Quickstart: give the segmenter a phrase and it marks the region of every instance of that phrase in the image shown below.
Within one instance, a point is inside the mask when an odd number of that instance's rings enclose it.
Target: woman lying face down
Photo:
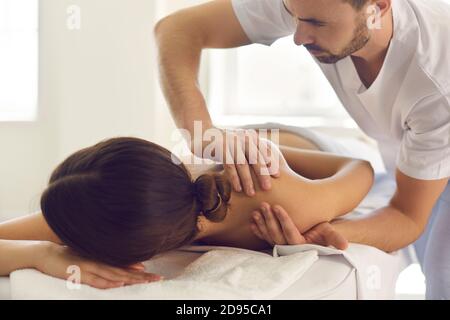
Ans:
[[[232,192],[231,184],[220,164],[209,168],[191,166],[193,173],[168,150],[151,142],[136,138],[113,138],[81,150],[71,155],[55,169],[41,198],[42,213],[48,225],[60,240],[82,256],[116,266],[126,266],[147,260],[158,254],[196,242],[204,244],[233,246],[257,250],[268,248],[268,244],[255,236],[251,229],[252,215],[262,202],[282,205],[290,214],[301,233],[322,222],[329,221],[349,212],[357,206],[370,189],[373,181],[373,170],[368,162],[325,153],[281,146],[279,150],[272,143],[273,151],[279,154],[280,177],[272,180],[272,190],[263,192],[255,183],[256,196],[250,198],[241,193]]]
[[[223,220],[227,211],[226,206],[231,195],[229,184],[221,176],[203,175],[193,182],[190,173],[183,164],[176,164],[172,159],[172,154],[162,147],[150,142],[135,138],[118,138],[105,141],[79,151],[70,156],[57,167],[52,174],[47,188],[41,196],[41,209],[47,223],[62,242],[84,256],[117,266],[124,266],[146,260],[161,252],[177,248],[193,241],[198,234],[197,224],[199,215],[203,213],[214,222]],[[207,210],[215,205],[219,192],[224,203],[210,215]]]

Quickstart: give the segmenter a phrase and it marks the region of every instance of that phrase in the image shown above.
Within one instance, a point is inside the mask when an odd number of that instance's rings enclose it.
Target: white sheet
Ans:
[[[283,256],[275,257],[259,252],[234,248],[226,248],[220,247],[203,254],[197,259],[186,267],[181,274],[163,281],[106,290],[96,289],[82,284],[78,289],[69,289],[64,280],[53,278],[32,269],[15,271],[11,275],[11,295],[13,299],[271,299],[279,295],[304,274],[307,269],[318,259],[316,250],[297,252]]]
[[[11,296],[6,298],[19,299],[228,299],[377,299],[393,299],[395,295],[395,284],[398,274],[411,262],[407,257],[407,249],[393,254],[387,254],[374,248],[352,243],[346,253],[334,249],[308,245],[302,246],[279,246],[273,250],[275,255],[282,255],[306,251],[311,255],[303,258],[297,257],[290,261],[299,266],[293,274],[282,276],[290,268],[277,261],[271,266],[282,265],[284,273],[270,276],[270,282],[260,283],[253,276],[251,281],[235,282],[253,271],[252,263],[246,265],[242,264],[235,270],[228,273],[224,270],[236,263],[230,263],[219,272],[201,271],[201,267],[208,268],[229,258],[230,248],[220,247],[189,247],[167,253],[145,263],[147,270],[164,275],[166,279],[172,280],[150,285],[137,285],[118,289],[100,290],[84,286],[79,290],[68,290],[64,281],[46,276],[34,270],[23,270],[14,272],[11,276]],[[239,249],[230,249],[239,256],[254,256],[256,252]],[[208,250],[216,256],[211,259],[201,259],[203,253]],[[263,260],[255,259],[254,267],[260,268],[260,262],[267,263],[268,255]],[[261,277],[269,268],[260,269],[257,277]],[[205,272],[210,274],[209,278],[201,280]],[[274,281],[277,275],[281,277],[279,282]],[[243,289],[242,293],[236,292],[237,288]],[[225,275],[223,279],[217,278],[220,274]]]

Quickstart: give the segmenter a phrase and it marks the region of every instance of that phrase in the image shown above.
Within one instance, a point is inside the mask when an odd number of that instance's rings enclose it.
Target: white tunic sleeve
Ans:
[[[282,0],[232,0],[233,9],[240,23],[246,34],[253,43],[258,43],[267,45],[271,45],[276,40],[294,33],[296,28],[296,24],[294,19],[285,8]]]
[[[407,118],[405,123],[406,131],[403,137],[397,161],[397,166],[400,171],[409,176],[417,179],[426,180],[435,180],[450,177],[450,95],[437,94],[426,98],[421,101],[412,109]]]

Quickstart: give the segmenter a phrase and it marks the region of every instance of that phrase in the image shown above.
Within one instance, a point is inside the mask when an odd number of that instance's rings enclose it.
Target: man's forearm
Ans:
[[[168,18],[160,22],[155,29],[155,36],[157,41],[159,56],[160,82],[166,99],[177,127],[187,129],[192,135],[194,131],[194,120],[202,121],[203,130],[212,127],[211,119],[207,110],[206,103],[198,84],[198,74],[202,49],[204,45],[200,33],[194,30],[190,30],[179,21],[175,23]]]
[[[388,206],[378,210],[366,217],[355,220],[349,220],[345,219],[333,221],[332,223],[337,232],[341,233],[349,242],[358,243],[373,246],[383,251],[390,252],[400,249],[414,242],[420,235],[422,230],[415,221],[392,206]]]

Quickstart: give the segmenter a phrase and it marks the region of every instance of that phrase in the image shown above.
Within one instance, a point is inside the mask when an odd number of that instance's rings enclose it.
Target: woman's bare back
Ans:
[[[272,191],[264,191],[255,183],[255,189],[256,195],[253,197],[249,197],[242,193],[232,192],[228,213],[224,221],[220,223],[212,223],[203,218],[203,228],[213,229],[215,235],[208,237],[201,237],[200,241],[203,244],[232,246],[255,250],[259,250],[266,249],[270,247],[266,242],[261,240],[255,236],[251,229],[251,225],[253,221],[252,214],[254,210],[258,209],[263,201],[270,203],[281,203],[284,207],[293,208],[298,198],[292,196],[288,204],[284,196],[289,190],[292,184],[298,183],[299,176],[288,167],[280,151],[280,168],[283,176],[277,179],[272,179]],[[280,145],[284,145],[301,149],[319,149],[311,142],[290,132],[280,132],[279,139]],[[200,164],[185,164],[194,179],[205,173],[216,173],[225,174],[222,163],[206,163]],[[313,222],[307,224],[315,223],[317,219],[308,219]],[[256,177],[252,171],[253,180],[256,181]]]

